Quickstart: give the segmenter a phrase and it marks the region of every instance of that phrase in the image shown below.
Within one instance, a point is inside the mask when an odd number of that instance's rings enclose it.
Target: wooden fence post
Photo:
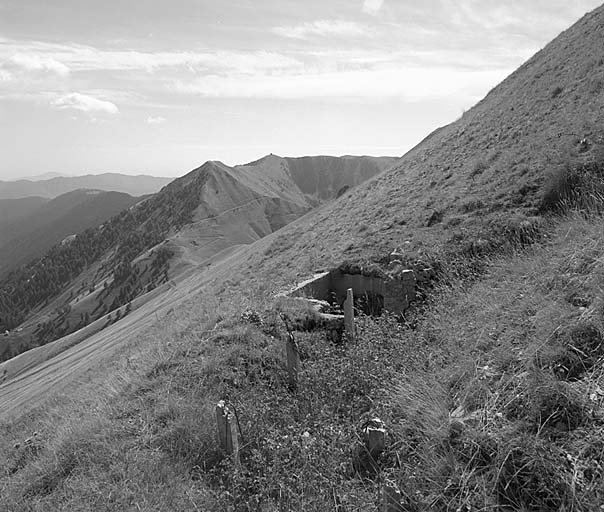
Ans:
[[[349,288],[347,291],[347,297],[344,303],[344,313],[345,331],[347,339],[351,342],[354,341],[355,334],[354,313],[354,298],[353,289]]]
[[[298,381],[298,375],[300,363],[300,359],[298,347],[292,332],[288,332],[286,343],[286,348],[288,372],[288,382],[290,389],[294,390],[297,389]]]
[[[234,413],[230,409],[223,400],[222,400],[217,403],[215,411],[216,411],[217,432],[219,445],[222,450],[229,455],[232,455],[236,465],[239,465],[239,445],[237,420]]]
[[[288,317],[284,314],[280,312],[280,316],[287,330],[286,349],[288,380],[288,384],[291,390],[296,390],[298,383],[298,375],[300,364],[300,360],[299,349],[289,324]]]

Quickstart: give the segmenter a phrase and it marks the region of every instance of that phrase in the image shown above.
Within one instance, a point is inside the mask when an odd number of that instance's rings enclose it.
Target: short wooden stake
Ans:
[[[298,381],[298,375],[300,363],[300,358],[297,344],[292,333],[288,332],[286,343],[286,348],[288,372],[288,382],[290,389],[294,390],[297,389]]]
[[[234,414],[222,399],[216,406],[216,416],[218,441],[221,449],[226,453],[233,456],[234,461],[238,466],[240,461],[239,456],[239,445],[237,420]]]
[[[354,298],[353,289],[349,288],[347,291],[347,297],[344,303],[344,317],[346,338],[350,341],[354,341],[355,334],[354,313]]]
[[[239,439],[238,424],[236,417],[232,417],[229,423],[232,449],[232,456],[236,466],[240,466],[240,452]]]

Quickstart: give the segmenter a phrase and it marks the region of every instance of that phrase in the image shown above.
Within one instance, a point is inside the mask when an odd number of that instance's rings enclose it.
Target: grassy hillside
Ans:
[[[549,227],[547,241],[481,260],[484,267],[469,280],[444,275],[410,328],[390,317],[358,319],[359,334],[357,342],[335,347],[322,331],[294,333],[303,357],[298,393],[288,390],[284,356],[285,328],[276,314],[277,308],[292,314],[309,314],[292,302],[260,301],[253,290],[242,288],[221,299],[212,298],[211,289],[169,316],[159,328],[130,344],[126,355],[107,362],[115,379],[111,385],[101,377],[79,384],[77,396],[58,398],[22,419],[2,424],[1,490],[7,510],[46,509],[61,510],[90,509],[247,510],[260,505],[266,510],[331,510],[339,506],[373,511],[381,488],[387,480],[400,488],[408,510],[481,510],[507,506],[512,510],[595,510],[603,498],[601,407],[604,399],[601,360],[603,247],[601,237],[603,219],[573,214]],[[213,405],[224,398],[236,407],[242,434],[242,467],[237,468],[216,449]],[[352,456],[365,420],[378,416],[388,429],[386,450],[372,467],[359,467]],[[253,304],[262,323],[249,323],[256,315],[242,314]]]

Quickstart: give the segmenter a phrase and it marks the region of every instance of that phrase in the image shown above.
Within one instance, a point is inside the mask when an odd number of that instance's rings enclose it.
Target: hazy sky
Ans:
[[[526,59],[588,11],[598,6],[602,0],[273,0],[0,0],[0,179],[55,171],[73,174],[110,171],[178,176],[212,158],[229,164],[244,163],[271,152],[286,156],[330,154],[402,155],[435,128],[456,119]]]

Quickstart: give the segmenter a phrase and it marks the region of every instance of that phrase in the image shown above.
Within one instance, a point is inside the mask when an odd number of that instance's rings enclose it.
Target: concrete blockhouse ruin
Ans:
[[[415,273],[411,270],[404,270],[395,276],[387,276],[383,277],[345,272],[339,269],[320,273],[301,283],[288,294],[295,297],[307,297],[326,301],[332,304],[342,306],[346,297],[347,288],[352,288],[355,296],[355,306],[367,314],[378,315],[385,310],[397,314],[403,313],[415,297],[416,282]]]

